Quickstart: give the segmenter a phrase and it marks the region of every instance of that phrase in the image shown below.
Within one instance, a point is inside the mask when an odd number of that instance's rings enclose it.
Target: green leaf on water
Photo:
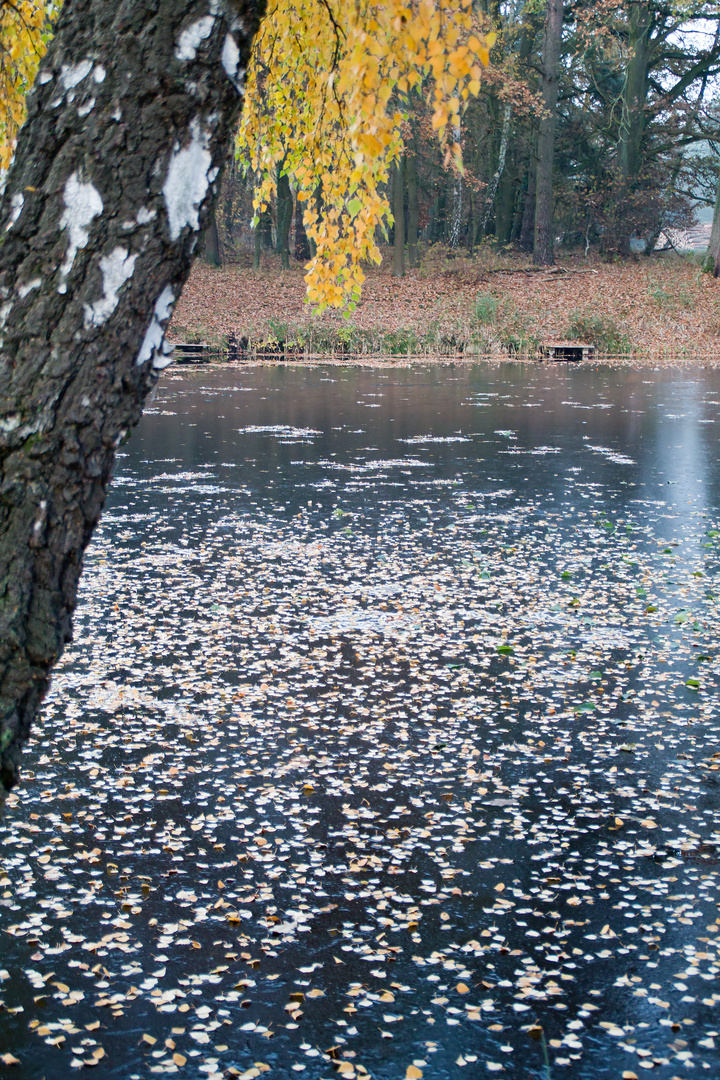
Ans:
[[[506,645],[502,645],[497,647],[497,652],[506,655],[510,655],[514,654],[514,649],[510,646]]]

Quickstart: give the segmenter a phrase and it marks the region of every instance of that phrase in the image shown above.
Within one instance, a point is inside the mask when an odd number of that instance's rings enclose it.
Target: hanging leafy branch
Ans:
[[[60,5],[52,0],[0,0],[0,170],[6,171],[13,157],[18,131],[25,118],[25,96],[32,86],[40,61],[44,55],[52,32],[52,24]]]
[[[402,156],[404,107],[410,92],[425,92],[432,107],[432,125],[446,149],[446,159],[462,169],[461,147],[455,138],[466,101],[479,92],[482,67],[487,66],[495,35],[482,32],[476,24],[471,0],[380,0],[352,3],[342,0],[272,0],[257,39],[247,79],[247,97],[237,141],[238,156],[261,177],[254,204],[257,214],[267,207],[279,167],[292,177],[315,254],[307,270],[308,299],[319,309],[356,305],[364,278],[362,261],[380,261],[375,232],[393,220],[383,189],[392,163]]]

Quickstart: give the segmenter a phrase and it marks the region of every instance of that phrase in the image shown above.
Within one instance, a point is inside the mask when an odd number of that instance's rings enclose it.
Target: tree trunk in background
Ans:
[[[506,244],[510,241],[513,229],[519,184],[514,166],[514,161],[509,162],[506,160],[502,176],[499,183],[496,198],[496,236],[499,243]]]
[[[446,194],[445,185],[442,179],[438,182],[437,189],[437,195],[433,202],[431,210],[430,237],[432,243],[442,242],[445,238],[446,212]]]
[[[253,268],[256,270],[260,270],[262,247],[262,236],[260,228],[260,224],[259,221],[254,230]]]
[[[302,203],[296,200],[295,207],[295,245],[294,256],[297,261],[305,263],[309,262],[311,255],[310,243],[304,225]]]
[[[419,210],[417,164],[415,148],[415,138],[413,134],[405,160],[405,175],[407,187],[408,203],[407,228],[408,262],[409,268],[416,268],[419,264],[418,240],[419,226]]]
[[[510,133],[511,119],[512,112],[510,104],[506,103],[503,109],[503,118],[496,170],[489,181],[485,196],[485,209],[481,225],[481,232],[485,234],[493,210],[499,183],[504,171]],[[496,234],[500,238],[497,229]]]
[[[715,278],[720,277],[720,166],[719,164],[718,177],[718,182],[712,227],[711,232],[707,255],[710,265],[709,267]]]
[[[289,179],[286,173],[279,173],[277,183],[277,238],[276,251],[281,255],[282,269],[289,270],[290,264],[289,239],[293,208],[293,202]]]
[[[650,54],[650,33],[652,18],[648,3],[634,2],[629,4],[628,24],[629,36],[628,47],[629,53],[622,98],[619,131],[619,168],[621,180],[626,183],[636,180],[641,168],[643,137],[646,119],[645,110],[648,88],[648,69]]]
[[[554,263],[553,238],[553,177],[555,136],[558,90],[558,75],[563,17],[563,0],[547,0],[544,41],[543,45],[541,87],[543,103],[543,113],[540,120],[538,139],[533,260],[536,265],[549,265]]]
[[[522,250],[528,253],[532,252],[534,244],[536,193],[536,170],[537,162],[535,152],[530,157],[528,171],[527,190],[524,205],[519,237],[519,245]]]
[[[207,226],[203,235],[204,260],[208,264],[219,268],[222,264],[219,235],[215,215],[213,214]]]
[[[268,208],[260,213],[259,219],[254,231],[254,244],[253,267],[259,270],[261,263],[261,255],[263,251],[272,251],[274,246],[272,239],[272,214]]]
[[[405,226],[404,203],[404,179],[403,158],[393,164],[392,171],[392,185],[394,228],[393,262],[392,277],[402,277],[405,273]]]
[[[272,252],[275,246],[273,239],[273,220],[272,213],[269,207],[260,214],[258,229],[260,240],[261,249],[265,251]]]
[[[0,321],[4,337],[0,367],[0,803],[17,780],[21,749],[49,683],[50,671],[69,639],[83,555],[104,503],[117,446],[140,417],[144,400],[169,358],[163,345],[165,328],[189,272],[200,234],[209,221],[225,154],[241,108],[240,84],[262,9],[254,0],[233,0],[209,16],[207,0],[146,0],[134,3],[110,3],[105,0],[67,0],[28,104],[28,113],[0,205]],[[186,33],[201,24],[205,37]]]

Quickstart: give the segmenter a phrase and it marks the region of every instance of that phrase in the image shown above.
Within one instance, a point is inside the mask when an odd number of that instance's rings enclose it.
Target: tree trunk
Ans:
[[[28,104],[28,113],[0,205],[0,321],[4,337],[0,362],[0,803],[17,779],[21,749],[48,686],[50,671],[68,641],[83,555],[102,509],[117,447],[140,416],[144,399],[169,361],[163,333],[189,272],[200,234],[209,221],[225,154],[239,114],[241,81],[262,9],[256,0],[208,4],[208,0],[145,0],[135,3],[109,3],[105,0],[67,0]]]
[[[279,173],[277,184],[277,251],[281,256],[283,270],[289,270],[290,261],[289,240],[293,206],[293,202],[289,179],[286,173]]]
[[[204,258],[208,264],[219,268],[222,264],[219,235],[216,219],[214,214],[213,214],[205,230],[203,238]]]
[[[558,75],[563,17],[563,0],[547,0],[544,41],[543,45],[541,87],[543,103],[543,112],[539,124],[536,182],[535,225],[533,260],[536,265],[549,265],[554,263],[553,238],[553,177],[555,136],[558,90]]]
[[[268,206],[266,210],[262,211],[259,217],[258,227],[261,249],[268,252],[273,252],[275,245],[273,238],[273,219],[271,210]]]
[[[393,210],[394,224],[393,266],[392,277],[403,277],[405,273],[405,260],[404,256],[405,242],[404,188],[403,165],[403,160],[401,159],[393,164],[392,175]]]
[[[707,258],[709,262],[709,268],[715,278],[720,277],[720,164],[719,162],[718,177],[718,181],[711,233],[707,254]]]
[[[296,200],[295,207],[295,245],[294,256],[297,261],[305,263],[309,262],[311,255],[310,243],[305,229],[303,217],[303,204]]]
[[[408,200],[407,243],[408,264],[410,268],[416,268],[419,264],[418,242],[419,224],[419,210],[417,164],[414,134],[405,157],[405,172]]]
[[[642,146],[646,118],[645,109],[648,87],[648,68],[650,56],[650,34],[652,19],[648,4],[643,2],[628,3],[629,54],[623,90],[619,131],[619,168],[621,180],[626,184],[636,180],[641,170]]]
[[[485,208],[481,225],[481,232],[485,234],[492,213],[499,184],[504,171],[510,132],[512,110],[510,103],[506,103],[503,112],[503,118],[496,170],[490,179],[485,194]],[[496,228],[496,236],[499,233]]]
[[[535,235],[535,177],[538,170],[538,161],[532,153],[528,167],[528,189],[525,199],[525,205],[522,209],[522,223],[520,227],[520,235],[519,242],[521,250],[528,253],[532,251]]]
[[[255,228],[254,233],[253,266],[254,270],[259,270],[261,263],[262,241],[262,235],[260,227],[260,223],[259,220]]]

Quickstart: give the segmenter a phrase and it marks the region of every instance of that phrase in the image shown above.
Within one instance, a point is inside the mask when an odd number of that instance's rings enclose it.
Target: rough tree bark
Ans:
[[[547,0],[545,32],[542,54],[542,68],[541,85],[543,104],[543,113],[540,120],[537,145],[535,224],[533,260],[536,265],[549,265],[554,263],[553,238],[553,176],[556,118],[558,94],[558,71],[561,43],[563,16],[563,0]]]
[[[0,319],[2,338],[0,357],[0,804],[17,779],[21,748],[48,686],[50,671],[69,637],[83,555],[103,505],[117,446],[140,417],[143,402],[169,358],[163,343],[166,324],[188,274],[198,239],[210,216],[225,153],[241,105],[242,81],[264,0],[66,0],[49,50],[38,77],[0,207]]]

